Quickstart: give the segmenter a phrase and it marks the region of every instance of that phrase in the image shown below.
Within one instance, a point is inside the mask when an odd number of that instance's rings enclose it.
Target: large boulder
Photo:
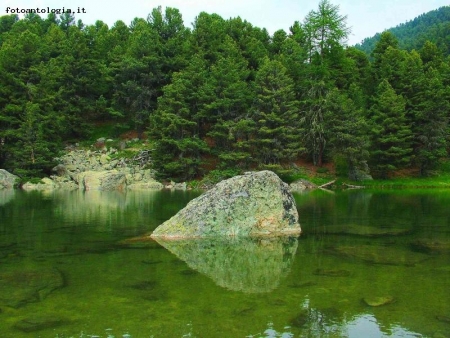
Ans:
[[[317,188],[317,185],[304,179],[300,179],[296,181],[291,183],[290,186],[291,191],[295,192],[297,191],[301,191],[313,189]]]
[[[26,183],[22,185],[22,189],[27,191],[38,190],[42,191],[42,190],[46,191],[53,190],[56,188],[56,184],[49,178],[42,178],[40,183],[34,183],[26,182]]]
[[[296,205],[288,185],[281,181],[275,173],[267,171],[249,173],[220,182],[213,188],[197,198],[189,202],[187,206],[170,219],[162,224],[153,232],[152,237],[175,238],[210,237],[215,236],[259,236],[282,235],[297,235],[301,232]]]
[[[158,182],[155,180],[152,179],[145,182],[135,183],[130,184],[126,187],[130,190],[160,190],[164,187],[162,183]]]
[[[78,183],[80,188],[87,191],[90,190],[124,190],[126,186],[126,176],[122,173],[115,170],[111,170],[109,171],[89,171],[83,172],[78,175]]]
[[[14,175],[3,169],[0,169],[0,189],[9,188],[13,188],[16,181],[19,177],[15,175]]]

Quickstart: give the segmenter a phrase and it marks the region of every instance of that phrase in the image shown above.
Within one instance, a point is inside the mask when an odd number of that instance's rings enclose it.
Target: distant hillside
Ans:
[[[405,23],[399,25],[393,28],[387,30],[391,32],[399,39],[399,48],[408,50],[417,49],[415,50],[421,49],[424,43],[428,40],[436,44],[442,51],[445,55],[450,55],[450,6],[445,6],[438,9],[422,14],[414,19]],[[361,44],[356,44],[355,47],[370,55],[376,44],[380,40],[381,33],[378,33],[374,36],[363,40]]]

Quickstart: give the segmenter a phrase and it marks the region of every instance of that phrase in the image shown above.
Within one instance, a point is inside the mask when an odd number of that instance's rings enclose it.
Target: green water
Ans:
[[[303,233],[299,238],[266,240],[216,240],[167,243],[123,241],[149,232],[199,194],[192,192],[79,192],[27,193],[20,191],[0,191],[0,337],[270,337],[450,337],[450,191],[367,191],[359,190],[333,193],[317,191],[296,196]]]

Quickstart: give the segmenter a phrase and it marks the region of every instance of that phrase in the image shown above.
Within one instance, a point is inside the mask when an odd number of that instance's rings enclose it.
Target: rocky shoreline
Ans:
[[[75,190],[79,189],[84,191],[95,190],[105,191],[148,190],[160,190],[164,189],[179,190],[185,190],[190,189],[186,182],[178,183],[174,181],[162,183],[155,179],[155,171],[147,168],[151,165],[150,150],[140,150],[131,158],[121,157],[117,148],[104,146],[103,148],[94,150],[89,149],[71,148],[61,157],[55,159],[58,164],[52,170],[54,174],[41,179],[38,183],[27,182],[21,185],[21,189],[28,191],[38,190],[42,191],[63,190]],[[0,189],[10,189],[16,186],[20,178],[0,168]],[[290,184],[290,191],[300,191],[317,188],[317,186],[305,180],[301,179]],[[202,186],[202,190],[209,190],[213,186]]]
[[[49,177],[43,178],[37,183],[25,182],[20,188],[27,191],[36,190],[46,190],[46,191],[59,189],[70,190],[80,189],[85,191],[92,190],[99,190],[104,191],[117,190],[121,191],[128,190],[154,190],[169,189],[186,190],[187,186],[185,182],[181,183],[172,182],[164,184],[155,180],[155,173],[152,169],[148,169],[149,160],[148,151],[144,150],[137,153],[133,158],[129,159],[118,156],[118,150],[112,147],[108,149],[106,147],[100,150],[72,149],[62,156],[55,159],[58,164],[53,169],[54,174]],[[10,173],[3,169],[0,169],[0,189],[7,188],[12,188],[17,184],[19,177]]]

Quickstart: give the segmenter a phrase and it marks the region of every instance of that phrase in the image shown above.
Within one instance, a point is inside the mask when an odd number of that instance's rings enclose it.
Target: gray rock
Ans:
[[[109,171],[88,171],[80,173],[77,180],[80,188],[87,191],[90,190],[123,190],[126,186],[126,178],[124,174],[119,172],[115,170]]]
[[[146,180],[154,179],[154,174],[152,170],[150,169],[147,169],[143,170],[143,179]]]
[[[318,186],[304,179],[300,179],[296,181],[290,184],[289,186],[292,192],[293,191],[302,191],[310,189],[314,189]]]
[[[368,173],[368,167],[364,169],[354,168],[348,171],[348,177],[350,180],[357,181],[373,180],[372,176]]]
[[[126,170],[123,172],[125,173],[126,181],[127,185],[129,185],[133,184],[134,180],[133,179],[133,175]]]
[[[154,180],[152,181],[151,181],[136,183],[129,184],[127,187],[129,190],[160,190],[164,188],[163,184],[160,183]]]
[[[18,176],[14,175],[3,169],[0,169],[0,189],[3,189],[8,188],[6,189],[12,188],[15,186],[14,185],[19,178]]]
[[[110,163],[110,168],[112,169],[116,167],[118,165],[119,161],[117,160],[112,160]]]
[[[221,235],[226,236],[260,236],[283,235],[298,235],[301,231],[295,202],[287,184],[281,181],[275,173],[268,171],[261,171],[245,175],[237,176],[221,182],[205,193],[192,201],[172,218],[161,225],[153,232],[152,237],[175,238],[181,238],[204,237]]]
[[[101,165],[105,165],[110,161],[110,157],[107,155],[106,154],[102,154],[100,157],[99,161]]]
[[[37,190],[42,191],[46,191],[53,190],[57,187],[53,180],[49,178],[42,178],[40,183],[33,184],[33,183],[28,182],[22,185],[22,189],[28,191]]]
[[[186,190],[187,186],[186,182],[181,182],[183,183],[175,183],[174,185],[174,189],[179,190]]]
[[[59,164],[53,168],[52,171],[57,173],[58,176],[63,176],[67,175],[67,170],[66,166],[62,164]]]

